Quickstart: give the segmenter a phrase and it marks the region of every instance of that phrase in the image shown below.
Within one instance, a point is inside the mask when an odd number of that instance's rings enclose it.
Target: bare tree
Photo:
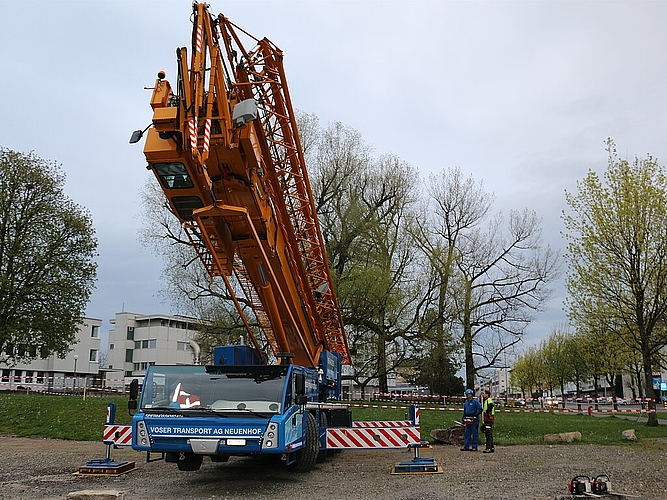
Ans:
[[[520,212],[511,212],[506,224],[501,214],[491,221],[486,232],[474,231],[463,240],[458,268],[458,285],[453,291],[458,313],[458,322],[463,345],[467,384],[474,384],[474,377],[477,371],[494,366],[501,354],[519,342],[525,329],[533,319],[534,315],[551,296],[551,290],[548,286],[557,276],[559,268],[559,256],[549,247],[542,247],[540,221],[534,212],[525,210]]]
[[[429,190],[429,204],[417,226],[416,240],[439,279],[436,300],[439,320],[443,326],[447,324],[447,310],[453,315],[453,326],[462,345],[466,374],[466,386],[473,388],[476,372],[495,365],[501,354],[519,341],[524,330],[550,294],[548,284],[558,275],[559,257],[549,247],[542,247],[540,221],[535,213],[528,210],[511,212],[507,222],[500,213],[490,220],[488,215],[494,198],[470,177],[464,180],[459,169],[454,168],[432,177]]]

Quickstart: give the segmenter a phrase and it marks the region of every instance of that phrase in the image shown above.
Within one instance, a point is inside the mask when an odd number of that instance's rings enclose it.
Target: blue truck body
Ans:
[[[276,365],[263,364],[264,359],[249,346],[225,346],[214,349],[215,365],[188,365],[150,366],[146,373],[132,426],[132,447],[136,450],[163,454],[166,462],[175,462],[181,470],[198,470],[205,455],[216,461],[225,461],[232,456],[267,454],[281,456],[288,466],[298,471],[311,469],[320,450],[326,449],[326,428],[332,426],[351,426],[351,416],[348,407],[322,407],[321,403],[341,398],[341,356],[324,350],[316,370],[284,362]]]

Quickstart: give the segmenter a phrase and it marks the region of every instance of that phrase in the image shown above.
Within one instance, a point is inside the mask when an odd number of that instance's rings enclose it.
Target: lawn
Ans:
[[[87,397],[85,402],[81,396],[48,396],[36,394],[0,394],[0,435],[9,435],[25,437],[39,437],[88,441],[101,440],[106,417],[107,404],[116,403],[116,423],[125,424],[132,422],[127,409],[127,397]]]
[[[127,410],[127,397],[87,397],[85,402],[81,396],[48,396],[36,394],[0,394],[0,435],[6,435],[92,441],[101,440],[103,426],[106,420],[106,410],[109,403],[116,404],[116,423],[127,424],[132,422]],[[637,422],[637,414],[629,414],[627,418],[613,415],[593,416],[574,414],[497,412],[494,436],[498,445],[538,444],[543,442],[543,434],[579,431],[582,435],[582,442],[590,444],[621,444],[620,434],[624,429],[634,428],[640,441],[653,438],[667,439],[667,425],[648,427],[643,422]],[[461,419],[461,411],[443,411],[425,406],[420,411],[421,438],[430,439],[430,431],[437,428],[446,428]],[[352,406],[352,412],[354,420],[404,420],[407,408],[387,408]],[[667,412],[658,412],[660,419],[667,419]]]
[[[618,414],[623,416],[601,414],[590,417],[585,414],[559,413],[504,412],[500,411],[496,413],[496,421],[494,427],[494,439],[497,444],[508,445],[535,444],[544,443],[544,434],[552,434],[565,432],[578,431],[582,433],[582,442],[592,444],[621,444],[621,431],[631,428],[635,429],[638,440],[653,438],[667,438],[667,424],[656,427],[647,427],[644,422],[637,422],[638,414]],[[420,408],[421,438],[430,440],[430,431],[439,428],[446,428],[461,420],[461,411],[443,411],[439,409],[430,409],[428,405]],[[389,420],[405,418],[407,410],[378,408],[352,407],[353,420]],[[667,412],[658,412],[659,419],[667,419]]]

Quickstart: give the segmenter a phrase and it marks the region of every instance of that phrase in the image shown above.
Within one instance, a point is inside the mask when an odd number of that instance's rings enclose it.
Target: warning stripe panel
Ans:
[[[132,426],[128,425],[124,425],[104,424],[103,441],[106,444],[114,444],[118,446],[129,446],[132,442]]]
[[[400,448],[404,448],[411,444],[420,444],[420,427],[387,427],[383,428],[367,427],[354,427],[352,428],[330,428],[326,430],[326,441],[328,449],[371,449],[388,448],[393,449]]]

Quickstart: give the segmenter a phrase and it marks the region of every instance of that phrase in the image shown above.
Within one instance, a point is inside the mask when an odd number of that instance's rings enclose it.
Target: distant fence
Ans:
[[[60,395],[73,394],[79,394],[85,390],[89,396],[123,394],[127,391],[122,379],[105,379],[98,376],[87,374],[72,376],[41,376],[37,375],[29,376],[25,375],[19,376],[1,376],[0,381],[0,391],[48,394]]]

